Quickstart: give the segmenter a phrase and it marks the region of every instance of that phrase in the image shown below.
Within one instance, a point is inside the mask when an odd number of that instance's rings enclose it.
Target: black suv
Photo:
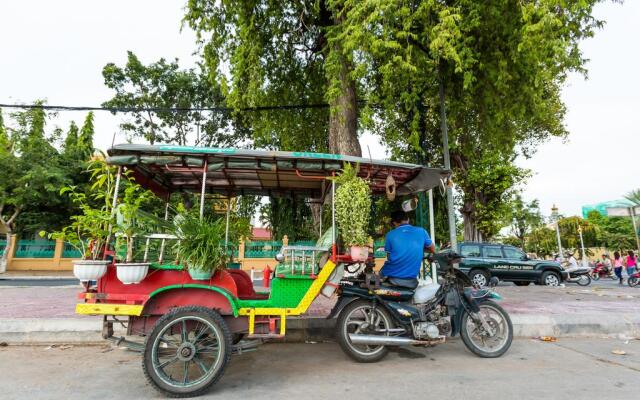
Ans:
[[[459,266],[460,270],[466,273],[474,283],[480,286],[488,285],[490,278],[494,275],[502,281],[510,281],[519,286],[526,286],[532,282],[552,286],[556,286],[566,279],[568,274],[557,262],[551,261],[530,259],[523,251],[513,246],[489,243],[464,242],[459,244],[459,253],[464,257]]]

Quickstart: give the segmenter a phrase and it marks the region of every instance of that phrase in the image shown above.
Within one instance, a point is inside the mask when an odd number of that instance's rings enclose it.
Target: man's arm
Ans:
[[[423,230],[424,232],[425,238],[424,247],[428,253],[434,253],[436,252],[435,245],[431,239],[429,235],[426,231],[427,230]]]

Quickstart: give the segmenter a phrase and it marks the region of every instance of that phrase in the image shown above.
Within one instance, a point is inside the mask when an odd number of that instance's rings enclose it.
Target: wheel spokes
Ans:
[[[164,367],[168,366],[168,365],[173,363],[178,360],[178,356],[177,355],[175,356],[169,360],[162,363],[158,365],[157,364],[157,368],[164,369]]]

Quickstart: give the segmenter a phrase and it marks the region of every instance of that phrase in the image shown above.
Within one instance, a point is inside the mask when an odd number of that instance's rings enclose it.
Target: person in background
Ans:
[[[629,250],[627,254],[627,256],[625,260],[625,265],[627,273],[628,277],[629,276],[633,275],[636,271],[637,263],[637,258],[634,253],[633,251]]]
[[[565,252],[565,257],[567,261],[567,271],[571,272],[576,270],[579,269],[578,263],[576,259],[573,254],[574,253],[569,252]]]
[[[617,276],[619,280],[619,284],[621,285],[623,284],[622,271],[623,261],[618,251],[614,251],[614,258],[613,263],[615,275]]]
[[[607,273],[607,275],[613,275],[612,264],[610,257],[607,253],[604,253],[602,257],[602,262]]]

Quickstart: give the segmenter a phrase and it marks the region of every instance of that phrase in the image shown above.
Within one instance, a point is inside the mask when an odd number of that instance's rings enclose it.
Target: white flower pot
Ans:
[[[366,246],[351,246],[350,249],[350,255],[353,261],[366,261],[368,257],[369,252],[369,248]]]
[[[73,272],[75,277],[81,281],[94,281],[100,279],[107,272],[107,267],[110,263],[110,261],[102,260],[72,260],[73,268]]]
[[[117,278],[124,284],[135,284],[140,282],[146,277],[150,263],[116,263],[116,270]]]

